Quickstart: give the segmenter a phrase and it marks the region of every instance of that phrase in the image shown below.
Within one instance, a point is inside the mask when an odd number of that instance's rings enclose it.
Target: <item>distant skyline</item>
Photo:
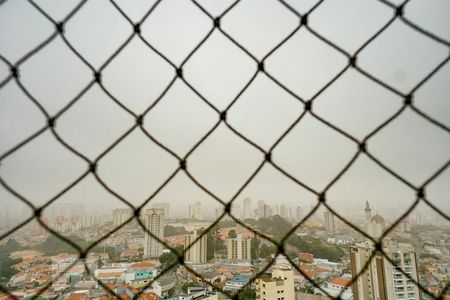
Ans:
[[[418,187],[449,160],[450,138],[446,131],[432,124],[408,108],[399,117],[368,141],[368,149],[381,161]],[[356,144],[307,114],[272,152],[272,160],[287,172],[316,191],[321,191],[345,166],[357,150]],[[429,39],[397,20],[358,56],[357,65],[406,94],[448,55],[448,48]],[[58,193],[87,169],[87,164],[63,147],[48,130],[0,163],[0,176],[4,181],[39,207]],[[318,115],[361,140],[402,106],[402,99],[350,68],[315,100],[312,109]],[[178,161],[154,143],[138,128],[99,161],[97,170],[101,179],[122,197],[137,206],[150,196],[179,166]],[[264,159],[263,154],[221,124],[188,158],[187,167],[196,180],[225,201],[229,201]],[[256,63],[216,30],[183,67],[185,79],[219,110],[223,110],[246,84],[256,70]],[[241,133],[267,151],[303,111],[303,104],[260,72],[254,81],[227,113],[227,121]],[[347,58],[303,28],[268,58],[265,64],[266,71],[304,99],[309,99],[347,64]],[[135,119],[112,101],[98,86],[94,85],[85,95],[57,120],[55,130],[65,141],[90,159],[94,159],[115,140],[135,124]],[[343,216],[359,214],[367,200],[382,214],[397,217],[413,203],[416,197],[413,191],[362,154],[348,171],[327,193],[328,204]],[[179,156],[184,156],[218,120],[219,116],[178,78],[158,104],[144,118],[144,129]],[[51,115],[55,114],[93,78],[91,72],[58,37],[20,67],[21,82]],[[135,36],[130,43],[103,72],[103,85],[119,100],[137,114],[151,105],[175,75],[174,70]],[[298,25],[299,19],[276,1],[242,1],[221,20],[221,27],[260,60]],[[178,65],[212,27],[212,23],[191,1],[161,1],[142,27],[142,36]],[[352,54],[392,16],[393,10],[376,1],[327,1],[307,18],[311,27]],[[131,34],[132,28],[108,1],[89,1],[65,26],[65,36],[90,63],[97,68]],[[53,32],[53,26],[26,1],[18,0],[4,3],[0,11],[0,54],[13,63]],[[45,118],[14,82],[10,82],[0,89],[0,155],[45,125]],[[238,197],[237,202],[249,196],[253,201],[263,200],[270,204],[309,207],[317,202],[317,197],[288,178],[267,163]],[[450,68],[448,63],[414,94],[414,103],[422,110],[446,126],[450,126]],[[173,216],[183,214],[191,203],[198,201],[213,215],[217,202],[193,183],[181,170],[149,203],[169,202]],[[405,6],[405,16],[444,39],[450,40],[450,2],[441,1],[412,1]],[[62,203],[80,202],[90,206],[122,207],[122,203],[100,186],[91,174],[55,202]],[[445,213],[450,216],[450,172],[448,168],[426,188],[426,197]],[[56,20],[62,19],[69,11],[66,3],[35,1]],[[137,21],[147,8],[145,2],[117,1],[133,21]],[[13,211],[22,209],[16,198],[0,186],[0,208],[8,206]],[[198,1],[214,16],[220,14],[232,1],[210,1]],[[288,2],[303,13],[316,3],[312,1]],[[0,81],[8,75],[7,67],[0,63]]]

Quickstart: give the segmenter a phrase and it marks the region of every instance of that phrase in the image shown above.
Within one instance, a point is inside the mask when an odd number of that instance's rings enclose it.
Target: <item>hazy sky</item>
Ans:
[[[407,108],[398,118],[368,142],[368,149],[380,160],[414,184],[419,185],[449,160],[450,139],[447,133]],[[429,39],[397,20],[358,56],[358,65],[368,72],[406,93],[450,54],[448,48]],[[273,151],[273,161],[316,191],[323,189],[345,165],[357,150],[355,144],[311,116],[307,115]],[[42,205],[86,170],[87,164],[59,144],[49,130],[1,162],[0,175],[10,185],[37,205]],[[350,68],[340,78],[315,100],[313,109],[318,115],[360,139],[400,108],[403,100]],[[98,163],[98,175],[114,190],[135,205],[142,203],[178,166],[177,161],[136,129]],[[216,30],[184,66],[184,77],[220,111],[226,107],[254,74],[257,64]],[[302,28],[265,62],[266,70],[303,99],[309,99],[347,64],[347,58]],[[188,159],[188,168],[198,181],[227,202],[264,158],[259,151],[235,135],[223,123]],[[66,142],[93,160],[116,139],[133,126],[135,119],[112,100],[95,84],[75,105],[56,121],[56,130]],[[128,45],[103,72],[103,82],[108,91],[135,113],[141,113],[154,102],[174,76],[174,69],[135,36]],[[59,36],[20,67],[21,82],[52,116],[77,94],[92,79],[92,73],[69,49]],[[264,149],[268,149],[302,112],[304,106],[263,74],[259,75],[228,113],[229,123]],[[159,141],[182,157],[217,121],[219,116],[181,81],[177,80],[161,101],[144,119],[145,128]],[[366,200],[370,200],[375,210],[397,216],[416,199],[413,192],[362,154],[345,176],[328,193],[329,204],[344,215],[361,211]],[[352,54],[393,15],[393,10],[375,0],[327,0],[308,17],[310,26]],[[142,34],[147,41],[178,65],[207,33],[213,24],[191,1],[172,0],[161,2],[142,26]],[[258,58],[263,57],[298,25],[299,19],[276,1],[244,0],[222,19],[222,28]],[[132,28],[108,0],[89,1],[65,26],[65,37],[97,69],[131,34]],[[15,62],[54,31],[53,26],[26,1],[14,0],[0,6],[0,53],[11,62]],[[3,153],[45,125],[45,117],[11,80],[0,91],[0,153]],[[249,197],[254,201],[261,199],[270,204],[285,204],[309,208],[316,198],[269,165],[265,165],[259,174],[237,199]],[[414,102],[419,108],[444,124],[450,126],[450,65],[448,64],[415,93]],[[450,40],[450,2],[446,0],[413,0],[405,7],[405,16],[444,39]],[[211,213],[217,202],[192,183],[181,171],[153,200],[170,202],[174,214],[184,214],[189,203],[201,200]],[[117,207],[123,204],[106,192],[91,175],[58,200]],[[427,188],[428,198],[449,215],[450,173],[448,169]],[[78,1],[36,1],[54,20],[61,20]],[[122,1],[117,2],[135,23],[141,18],[150,5],[149,1]],[[219,15],[233,1],[198,1],[213,15]],[[18,201],[0,186],[1,205],[16,209]],[[288,1],[302,13],[306,12],[316,1]],[[0,80],[8,75],[8,67],[0,62]]]

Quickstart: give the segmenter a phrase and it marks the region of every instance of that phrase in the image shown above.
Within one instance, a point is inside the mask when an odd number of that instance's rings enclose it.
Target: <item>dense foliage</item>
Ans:
[[[0,282],[8,282],[11,277],[18,272],[11,267],[21,261],[21,259],[14,259],[10,258],[11,253],[15,251],[21,250],[22,246],[13,239],[9,239],[5,245],[0,246]]]
[[[295,247],[301,252],[305,252],[313,254],[317,258],[322,258],[327,259],[331,261],[338,261],[345,256],[345,252],[339,247],[335,245],[330,245],[325,243],[319,239],[311,237],[306,238],[302,238],[294,235],[287,239],[287,244],[291,246]]]
[[[255,290],[249,287],[247,287],[245,288],[239,292],[238,297],[239,300],[247,300],[256,299],[256,295]]]
[[[164,230],[164,237],[176,236],[177,235],[187,234],[187,232],[183,226],[177,226],[165,225]]]
[[[175,249],[176,253],[173,252],[167,253],[162,254],[159,258],[161,264],[161,268],[164,269],[166,269],[172,265],[177,261],[178,261],[178,256],[175,254],[177,253],[180,255],[182,255],[184,250],[182,245],[179,246],[175,247]]]
[[[261,218],[256,221],[255,227],[258,231],[263,232],[268,235],[277,236],[283,236],[292,228],[292,224],[284,219],[278,215],[275,215],[275,216],[267,218]]]
[[[54,235],[50,235],[46,240],[36,246],[35,249],[41,252],[45,255],[49,256],[56,255],[60,253],[65,252],[73,254],[78,254],[78,250],[71,245]],[[72,242],[79,246],[82,250],[88,248],[92,243],[78,236],[68,236],[67,238]],[[104,251],[110,255],[110,257],[116,255],[114,248],[110,247],[105,247],[97,245],[91,249],[90,252],[95,253],[99,253]]]
[[[302,238],[293,234],[285,242],[286,249],[290,249],[289,252],[290,256],[296,256],[300,252],[307,252],[313,254],[315,257],[327,259],[331,261],[337,261],[345,256],[345,252],[339,247],[335,245],[330,245],[317,238],[308,237]],[[292,224],[281,217],[277,215],[269,218],[260,218],[253,224],[257,230],[271,236],[276,241],[280,241],[292,228]],[[277,252],[277,247],[274,245],[269,245],[265,244],[261,245],[255,237],[252,241],[252,257],[266,258],[271,254]]]

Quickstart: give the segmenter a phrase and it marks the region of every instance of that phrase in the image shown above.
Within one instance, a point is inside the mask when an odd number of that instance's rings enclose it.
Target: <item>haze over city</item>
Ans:
[[[368,149],[388,166],[416,185],[420,185],[447,161],[450,140],[446,132],[407,109],[402,115],[368,142]],[[273,160],[295,177],[318,191],[324,188],[345,165],[358,149],[354,143],[307,115],[273,151]],[[3,179],[37,205],[41,205],[61,190],[86,169],[86,164],[60,146],[51,133],[47,132],[2,162],[1,174]],[[358,64],[406,93],[448,54],[447,48],[421,36],[396,20],[391,28],[358,56]],[[313,110],[320,116],[361,139],[401,106],[401,99],[350,69],[334,84],[315,100]],[[142,203],[178,166],[178,162],[150,141],[138,128],[98,163],[98,174],[116,191],[134,205]],[[262,154],[239,138],[222,124],[188,159],[188,168],[200,182],[227,202],[263,159]],[[229,123],[264,149],[268,149],[302,112],[304,106],[261,73],[227,114]],[[217,31],[210,38],[183,68],[188,81],[219,109],[225,108],[255,71],[254,63]],[[56,130],[71,146],[92,159],[134,124],[134,119],[111,101],[97,86],[93,86],[71,109],[58,118]],[[266,69],[307,100],[346,64],[346,58],[301,28],[297,34],[267,60]],[[173,76],[172,68],[135,37],[104,72],[103,83],[113,94],[137,114],[152,104]],[[183,155],[217,122],[217,115],[180,81],[176,81],[160,103],[144,118],[144,126],[158,140],[179,155]],[[90,71],[66,48],[59,37],[20,68],[22,82],[52,115],[62,108],[90,78]],[[366,200],[374,202],[380,212],[398,215],[415,200],[414,192],[362,155],[347,174],[328,193],[328,203],[339,212],[348,212],[350,208],[363,207]],[[65,36],[90,63],[98,68],[131,32],[130,27],[107,1],[93,1],[86,4],[65,28]],[[391,11],[375,1],[329,1],[314,13],[309,20],[309,25],[351,53],[391,16]],[[143,35],[174,62],[179,63],[211,27],[209,20],[190,2],[164,1],[143,26]],[[261,5],[245,0],[221,22],[222,27],[258,57],[263,56],[297,26],[297,19],[276,1],[266,1]],[[54,29],[26,1],[9,1],[1,12],[1,52],[10,62],[15,60]],[[45,124],[43,116],[13,83],[1,90],[1,152],[5,151]],[[239,197],[291,205],[304,202],[307,207],[316,198],[267,164],[254,181]],[[439,121],[448,124],[450,105],[448,101],[449,87],[445,82],[449,74],[449,66],[445,67],[415,94],[414,103]],[[181,172],[156,199],[178,203],[173,212],[182,213],[190,202],[199,201],[212,204],[213,200],[196,186]],[[405,10],[406,14],[446,38],[448,23],[444,0],[433,6],[414,0]],[[59,201],[118,204],[92,178],[88,177]],[[447,199],[449,174],[447,169],[427,189],[428,199],[447,213],[450,209]],[[59,20],[70,8],[65,4],[42,2],[43,8]],[[145,2],[121,4],[133,20],[139,19]],[[218,14],[228,2],[201,1],[214,14]],[[2,198],[14,210],[18,201],[2,189]],[[306,11],[314,1],[292,3],[301,11]],[[283,17],[266,23],[263,16],[276,13]],[[370,7],[370,16],[357,13]],[[99,17],[92,11],[103,11]]]

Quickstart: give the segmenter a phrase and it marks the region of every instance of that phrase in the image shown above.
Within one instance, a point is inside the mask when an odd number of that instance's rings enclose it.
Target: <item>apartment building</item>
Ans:
[[[402,243],[398,244],[387,240],[383,248],[384,251],[394,263],[394,265],[380,253],[376,253],[366,270],[358,278],[352,286],[353,295],[355,300],[395,300],[399,299],[414,300],[419,300],[420,298],[418,287],[414,284],[413,280],[418,281],[416,257],[413,247],[411,245]],[[369,259],[374,248],[369,242],[364,242],[350,248],[350,257],[352,274],[359,274]],[[399,269],[402,269],[411,279],[403,274]]]

